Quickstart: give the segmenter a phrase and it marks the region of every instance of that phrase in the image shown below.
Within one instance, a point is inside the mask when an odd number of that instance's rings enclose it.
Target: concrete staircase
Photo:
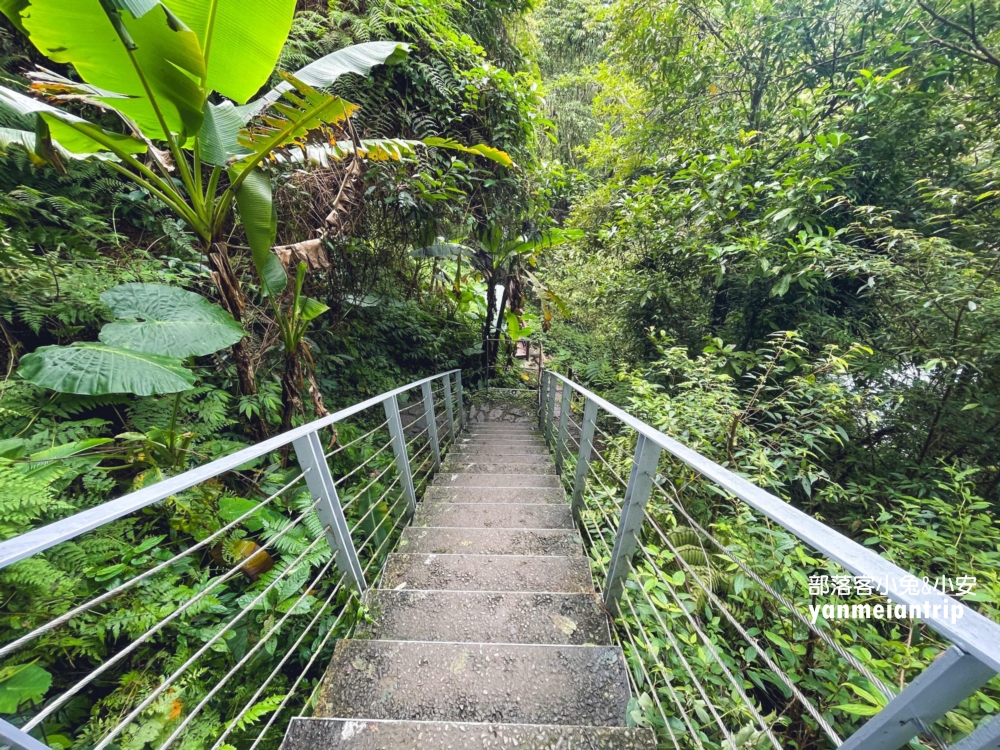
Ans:
[[[340,641],[324,678],[313,718],[292,720],[282,750],[491,750],[498,747],[526,750],[652,750],[657,746],[651,731],[624,728],[630,692],[621,648],[611,645],[607,619],[594,590],[589,565],[555,469],[539,433],[528,425],[486,423],[473,425],[457,441],[383,571],[380,586],[367,594],[374,621],[356,639]]]

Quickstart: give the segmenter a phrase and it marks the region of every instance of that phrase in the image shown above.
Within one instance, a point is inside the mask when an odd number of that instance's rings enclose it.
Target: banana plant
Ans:
[[[98,159],[158,199],[186,222],[202,243],[220,299],[237,322],[241,322],[246,299],[231,265],[224,232],[235,206],[239,212],[262,289],[279,317],[287,314],[276,301],[287,284],[287,273],[272,251],[277,225],[269,175],[261,167],[285,150],[294,153],[313,141],[331,142],[323,158],[393,158],[416,145],[470,150],[509,166],[508,155],[483,145],[467,147],[449,140],[355,143],[336,140],[357,106],[325,91],[345,74],[367,76],[374,66],[397,63],[407,55],[409,45],[391,41],[370,42],[341,49],[281,78],[280,84],[253,100],[271,76],[291,26],[296,0],[13,0],[0,0],[0,10],[50,61],[73,66],[82,81],[73,81],[44,69],[32,74],[34,90],[51,100],[94,106],[117,115],[123,127],[111,130],[41,100],[0,86],[0,111],[27,124],[24,130],[7,129],[0,133],[0,145],[26,148],[35,163],[63,170],[70,159]],[[249,354],[240,341],[232,348],[243,393],[256,391]]]
[[[582,237],[582,231],[557,229],[541,230],[514,237],[505,236],[502,227],[491,223],[480,230],[474,242],[467,244],[460,241],[438,242],[412,251],[411,256],[417,258],[456,258],[459,264],[456,273],[456,291],[459,287],[461,257],[467,257],[472,268],[482,279],[486,286],[486,305],[482,328],[482,368],[491,368],[495,365],[498,348],[496,344],[504,333],[512,342],[525,335],[524,287],[529,285],[541,303],[544,329],[548,330],[553,314],[552,307],[566,313],[565,303],[543,284],[529,269],[537,266],[541,254],[545,249]],[[501,294],[497,300],[497,289]]]

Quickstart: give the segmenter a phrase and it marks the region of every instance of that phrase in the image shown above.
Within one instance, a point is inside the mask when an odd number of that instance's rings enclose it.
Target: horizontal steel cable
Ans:
[[[327,572],[334,564],[336,558],[332,557],[320,570],[310,583],[305,587],[296,601],[280,619],[270,627],[230,670],[219,680],[215,681],[211,689],[187,715],[160,746],[157,750],[166,750],[184,731],[208,703],[228,682],[268,641],[273,635],[277,633],[287,620],[292,617],[295,610],[318,585]],[[344,579],[343,573],[340,582]]]
[[[229,579],[241,572],[242,566],[235,566],[224,574],[211,580],[208,585],[127,646],[92,671],[78,682],[58,696],[22,728],[26,733],[37,726],[92,681],[122,660],[159,631]],[[264,552],[282,537],[298,525],[319,503],[318,499],[291,523],[263,545],[258,548],[253,554]]]
[[[406,443],[407,447],[411,446],[414,442],[427,433],[430,427],[426,427],[415,435],[408,441]]]
[[[731,746],[735,747],[732,737],[718,713],[714,704],[709,698],[703,686],[696,676],[690,664],[677,643],[672,631],[662,620],[654,607],[653,614],[662,628],[663,632],[695,687],[698,691],[723,735],[729,742]],[[719,657],[715,655],[717,661],[726,673],[731,683],[737,690],[741,691],[733,677]],[[597,503],[597,507],[606,520],[610,520],[605,510]],[[635,570],[627,557],[625,561],[634,574]],[[740,692],[741,696],[750,704],[744,693]],[[776,750],[781,750],[780,745],[775,744]],[[640,584],[640,589],[646,593]],[[751,712],[756,711],[751,706]],[[607,548],[607,542],[603,542]],[[623,590],[627,589],[627,585]]]
[[[664,680],[668,686],[668,690],[683,721],[699,746],[704,750],[704,745],[691,723],[686,711],[669,681],[664,674]],[[678,744],[661,703],[655,693],[654,684],[641,658],[637,656],[640,667],[650,686],[668,732],[676,748]],[[625,625],[625,631],[637,654],[636,645],[630,629]],[[595,547],[594,540],[584,524],[584,530],[591,544],[591,548]],[[606,580],[607,574],[607,567],[598,559],[597,564],[601,568]],[[629,671],[629,679],[635,689],[635,694],[639,692],[638,688],[634,683],[633,677]],[[607,542],[601,537],[605,550],[609,550]]]
[[[388,420],[386,420],[364,434],[354,439],[349,442],[339,446],[332,451],[324,455],[324,458],[328,459],[333,456],[375,433],[388,425]]]
[[[398,483],[400,479],[398,475],[387,488],[370,506],[363,516],[361,516],[349,530],[352,535],[364,521],[366,519],[372,514],[379,504]]]
[[[355,491],[350,501],[343,505],[342,511],[346,511],[354,505],[363,494],[375,484],[391,469],[395,467],[395,463],[390,463],[378,474],[365,485],[361,488]]]
[[[94,750],[103,750],[133,721],[161,695],[184,672],[219,640],[227,632],[250,611],[320,543],[326,541],[325,533],[329,531],[329,527],[324,527],[324,534],[319,536],[314,540],[244,608],[218,631],[201,647],[155,689],[94,747]]]
[[[761,647],[758,641],[746,631],[727,607],[704,582],[678,551],[649,513],[645,511],[645,516],[674,556],[691,576],[708,597],[751,647],[757,651],[768,666],[778,677],[834,744],[839,747],[844,741],[815,708],[809,698],[802,693],[787,674],[768,656],[765,649]],[[652,568],[661,579],[665,578],[656,563],[645,548],[640,544],[640,549]],[[730,560],[732,555],[726,555]]]
[[[661,580],[673,597],[678,607],[687,618],[692,627],[699,636],[723,671],[731,684],[776,750],[783,750],[776,737],[742,687],[722,659],[720,654],[716,651],[710,640],[690,614],[674,590],[672,585],[661,577]],[[685,665],[687,664],[672,635],[654,603],[649,598],[640,582],[638,588],[647,597],[653,616],[669,635],[669,639]],[[708,698],[703,688],[688,667],[687,670],[713,715],[721,722],[714,704]],[[639,582],[638,571],[629,558],[626,563]],[[731,745],[736,746],[729,732],[720,723],[720,727]]]
[[[342,477],[333,482],[335,487],[339,486],[349,478],[362,469],[377,457],[384,451],[392,445],[393,440],[390,438],[381,448],[368,458]]]
[[[689,525],[734,562],[745,574],[763,588],[767,593],[780,602],[804,625],[837,653],[842,658],[857,670],[889,700],[896,696],[894,692],[865,666],[860,660],[806,618],[793,603],[776,590],[751,569],[745,565],[709,532],[694,520],[680,502],[669,495],[659,483],[654,481],[653,485],[685,518]]]
[[[317,659],[322,653],[329,640],[336,631],[336,627],[344,616],[349,610],[349,603],[345,603],[344,607],[331,625],[301,672],[293,683],[285,697],[277,707],[248,750],[255,750],[262,740],[281,712],[291,699],[303,679]],[[357,598],[357,591],[352,589],[352,599]],[[218,744],[211,749],[217,750]],[[323,683],[319,682],[316,689]],[[306,706],[310,705],[308,700]]]
[[[299,474],[274,493],[262,501],[255,507],[201,541],[171,558],[136,576],[105,593],[40,626],[31,632],[0,648],[0,658],[4,657],[43,634],[52,630],[67,622],[77,615],[117,596],[138,583],[152,576],[197,551],[206,547],[212,542],[273,501],[305,476],[309,469]]]
[[[297,650],[302,642],[329,607],[333,599],[340,591],[346,574],[342,574],[335,586],[322,605],[316,612],[312,619],[295,641],[286,651],[282,658],[236,716],[228,722],[225,731],[216,741],[210,750],[217,750],[242,719],[253,707],[263,692],[278,674],[286,663]]]

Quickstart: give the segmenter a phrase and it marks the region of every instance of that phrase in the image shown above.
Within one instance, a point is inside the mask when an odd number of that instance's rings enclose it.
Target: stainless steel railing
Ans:
[[[201,538],[182,540],[137,565],[119,564],[96,586],[105,588],[22,634],[0,634],[0,668],[25,665],[26,653],[61,629],[85,630],[93,641],[40,702],[23,705],[11,721],[0,719],[0,747],[44,750],[50,726],[95,750],[138,743],[159,750],[187,741],[216,750],[230,745],[236,733],[240,746],[254,749],[277,735],[268,732],[292,710],[307,711],[313,695],[301,695],[303,688],[319,687],[316,664],[324,665],[331,643],[355,626],[360,599],[416,507],[416,499],[434,474],[464,421],[461,371],[453,370],[414,382],[192,470],[0,543],[0,569],[14,570],[115,529],[190,492],[214,492],[224,499],[235,498],[226,485],[253,486],[247,466],[291,445],[298,467],[283,471],[280,485],[236,503],[233,519]],[[158,615],[141,625],[115,623],[115,601],[156,596],[164,579],[188,594],[169,602],[148,602]],[[102,705],[108,684],[149,667],[137,663],[144,645],[164,650],[166,667],[115,701],[113,710]],[[349,421],[361,426],[356,437],[341,444],[330,430]],[[225,558],[232,545],[244,545],[244,556]],[[220,699],[227,698],[227,716],[217,715]],[[73,703],[83,697],[88,698],[89,713]],[[203,621],[206,610],[220,615],[207,625]],[[193,680],[202,683],[209,678],[189,700]],[[245,634],[254,623],[254,642]],[[166,707],[168,720],[158,722]]]
[[[934,724],[1000,674],[1000,626],[957,600],[933,589],[914,593],[911,574],[734,473],[718,465],[557,373],[545,370],[539,390],[539,422],[572,500],[573,513],[588,545],[604,604],[615,619],[616,633],[633,669],[633,689],[639,698],[630,716],[657,729],[665,746],[678,748],[839,747],[851,750],[894,750],[920,740],[920,747],[947,747]],[[887,664],[869,650],[870,644],[854,643],[826,618],[813,617],[794,587],[806,581],[805,570],[846,573],[875,587],[874,600],[917,608],[928,636],[916,635],[937,658],[907,684],[892,685],[878,673]],[[951,747],[961,750],[1000,749],[1000,720],[980,708],[978,727]],[[718,584],[721,578],[735,578],[744,591],[754,588],[765,605],[747,616],[741,609],[747,602]],[[866,722],[829,701],[837,691],[867,696]],[[769,550],[767,571],[751,563],[751,548],[740,548],[741,538],[758,550]],[[826,653],[805,671],[795,651],[814,653],[821,647]],[[710,510],[711,523],[700,521],[692,506]],[[845,740],[833,725],[853,731]],[[912,671],[912,664],[902,664],[899,675]],[[797,716],[795,733],[788,727],[792,715]]]

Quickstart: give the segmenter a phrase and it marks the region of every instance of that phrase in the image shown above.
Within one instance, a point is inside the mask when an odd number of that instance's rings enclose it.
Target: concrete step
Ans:
[[[515,503],[538,504],[568,504],[566,494],[562,488],[478,488],[430,486],[425,491],[424,499],[428,502],[443,503],[449,502],[472,503]]]
[[[433,482],[434,486],[463,487],[536,487],[547,488],[560,487],[560,480],[558,476],[551,474],[481,474],[449,472],[435,475]]]
[[[364,636],[374,639],[453,642],[594,645],[611,645],[606,615],[596,595],[505,592],[392,591],[383,589],[370,591],[368,603],[375,622],[365,627]]]
[[[538,422],[536,418],[531,421],[514,423],[504,422],[471,422],[466,424],[466,430],[477,430],[520,431],[538,431]]]
[[[538,436],[542,435],[541,431],[533,427],[529,428],[523,427],[513,428],[496,428],[481,426],[468,427],[464,432],[473,436],[479,434],[486,435],[521,436],[527,435]]]
[[[513,748],[522,750],[656,750],[656,741],[651,730],[610,727],[580,727],[515,724],[486,724],[451,722],[391,721],[329,719],[294,717],[288,729],[281,750],[509,750]]]
[[[532,462],[537,461],[552,461],[547,448],[518,447],[505,445],[481,445],[473,446],[457,443],[454,447],[449,450],[448,456],[493,456],[500,457],[515,456],[526,459]]]
[[[398,551],[413,554],[473,554],[502,555],[506,554],[552,556],[565,555],[583,555],[582,540],[578,533],[572,530],[469,528],[426,528],[410,526],[404,529]]]
[[[551,592],[556,593],[593,593],[594,589],[589,563],[586,557],[452,554],[418,554],[392,553],[388,556],[382,575],[381,588],[400,588],[434,590]]]
[[[433,503],[425,501],[418,504],[412,526],[466,528],[481,528],[572,529],[574,525],[569,505],[523,504],[451,503]]]
[[[348,718],[547,724],[597,726],[624,726],[630,696],[622,650],[612,646],[558,646],[436,643],[403,641],[340,640],[337,645],[317,700],[314,716]]]
[[[514,461],[507,461],[488,456],[477,456],[470,460],[466,457],[460,457],[452,453],[443,463],[441,472],[450,473],[500,474],[555,474],[555,467],[551,459],[545,462],[527,463],[522,463]]]

